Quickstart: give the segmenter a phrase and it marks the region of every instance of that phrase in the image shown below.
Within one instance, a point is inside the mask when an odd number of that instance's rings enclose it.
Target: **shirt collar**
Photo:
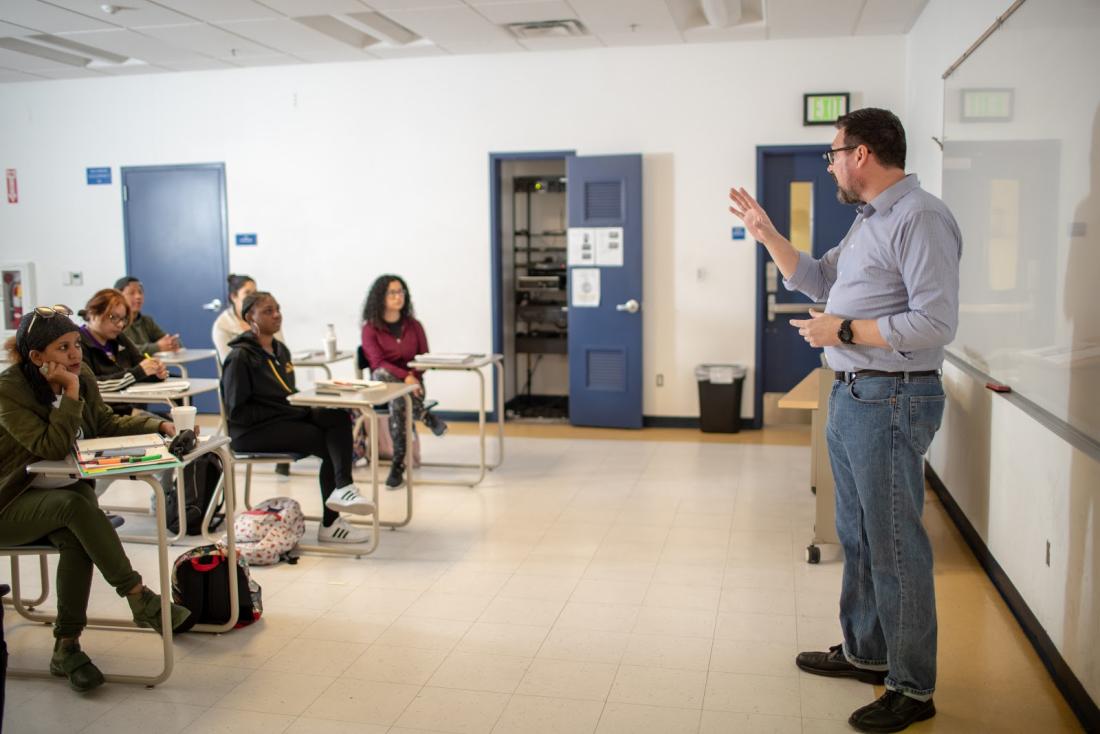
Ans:
[[[919,181],[916,174],[907,174],[905,177],[883,191],[870,202],[858,207],[859,211],[865,218],[876,212],[887,211],[905,195],[919,187]]]

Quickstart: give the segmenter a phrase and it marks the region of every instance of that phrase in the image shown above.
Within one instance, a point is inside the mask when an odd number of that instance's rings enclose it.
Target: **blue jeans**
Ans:
[[[831,394],[827,427],[828,448],[836,487],[836,527],[845,556],[840,604],[840,615],[846,659],[858,667],[887,671],[886,688],[925,701],[935,690],[937,635],[932,549],[922,523],[924,497],[923,456],[941,422],[945,398],[940,379],[934,375],[906,379],[891,377],[858,377],[849,384],[835,381]]]

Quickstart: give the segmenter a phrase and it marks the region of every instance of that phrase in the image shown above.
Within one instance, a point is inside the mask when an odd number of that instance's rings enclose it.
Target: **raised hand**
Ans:
[[[731,188],[729,194],[732,204],[729,208],[730,212],[741,219],[751,236],[757,241],[765,242],[779,235],[769,216],[754,198],[743,188]]]

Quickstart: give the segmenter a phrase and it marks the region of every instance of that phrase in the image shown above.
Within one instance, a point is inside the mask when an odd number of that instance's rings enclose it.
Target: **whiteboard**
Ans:
[[[1100,3],[1096,0],[1027,0],[944,80],[943,197],[956,217],[963,235],[959,331],[948,351],[1027,398],[1061,420],[1100,443]]]

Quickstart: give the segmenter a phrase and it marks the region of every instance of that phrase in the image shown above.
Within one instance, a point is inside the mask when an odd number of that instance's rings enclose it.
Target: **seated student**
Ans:
[[[15,336],[5,343],[11,365],[0,377],[0,544],[11,546],[47,541],[61,551],[56,573],[57,617],[54,627],[55,645],[50,664],[51,674],[68,678],[71,688],[83,692],[101,685],[105,678],[79,646],[79,638],[86,624],[93,565],[129,604],[135,623],[161,631],[161,598],[143,585],[140,575],[134,570],[113,527],[99,507],[90,483],[66,478],[48,478],[27,473],[26,467],[41,460],[59,460],[69,456],[75,439],[146,433],[176,434],[174,425],[159,418],[116,416],[103,403],[91,372],[82,364],[80,335],[65,306],[39,307],[22,317]],[[173,629],[179,626],[191,612],[174,604],[170,606]]]
[[[376,279],[368,293],[362,316],[362,345],[373,379],[389,382],[402,382],[416,386],[413,398],[414,419],[420,419],[437,436],[443,435],[447,429],[445,422],[424,409],[423,373],[409,368],[408,363],[417,355],[429,352],[426,334],[420,322],[415,319],[411,298],[404,280],[399,276],[386,274]],[[405,402],[400,399],[390,403],[389,426],[393,443],[393,459],[386,483],[388,488],[395,489],[403,485],[406,453]]]
[[[131,311],[130,323],[123,333],[138,346],[139,352],[151,354],[159,352],[178,351],[181,347],[179,335],[168,334],[155,322],[153,318],[141,310],[144,303],[144,289],[141,281],[132,276],[124,276],[114,283],[114,288],[124,294]]]
[[[129,303],[120,291],[113,289],[103,289],[94,294],[85,307],[79,314],[86,322],[80,329],[84,359],[96,377],[100,391],[113,392],[122,390],[137,382],[164,380],[168,377],[166,367],[159,361],[143,353],[123,332],[130,320],[131,313]]]
[[[246,274],[230,274],[227,279],[229,305],[218,317],[214,322],[212,329],[212,340],[218,355],[219,361],[223,362],[230,352],[229,343],[238,336],[250,330],[249,325],[241,315],[241,308],[246,297],[257,290],[255,280]],[[281,331],[274,335],[277,340],[285,344],[285,340]]]
[[[319,481],[325,509],[318,535],[320,542],[359,543],[369,540],[369,531],[352,526],[337,513],[343,511],[358,514],[370,514],[373,503],[360,495],[352,480],[352,422],[345,410],[291,406],[286,397],[296,391],[294,369],[288,348],[274,337],[281,327],[282,318],[278,302],[269,292],[257,291],[244,298],[240,313],[251,329],[230,342],[231,350],[224,363],[221,387],[232,449],[239,452],[288,452],[309,454],[321,458]]]

